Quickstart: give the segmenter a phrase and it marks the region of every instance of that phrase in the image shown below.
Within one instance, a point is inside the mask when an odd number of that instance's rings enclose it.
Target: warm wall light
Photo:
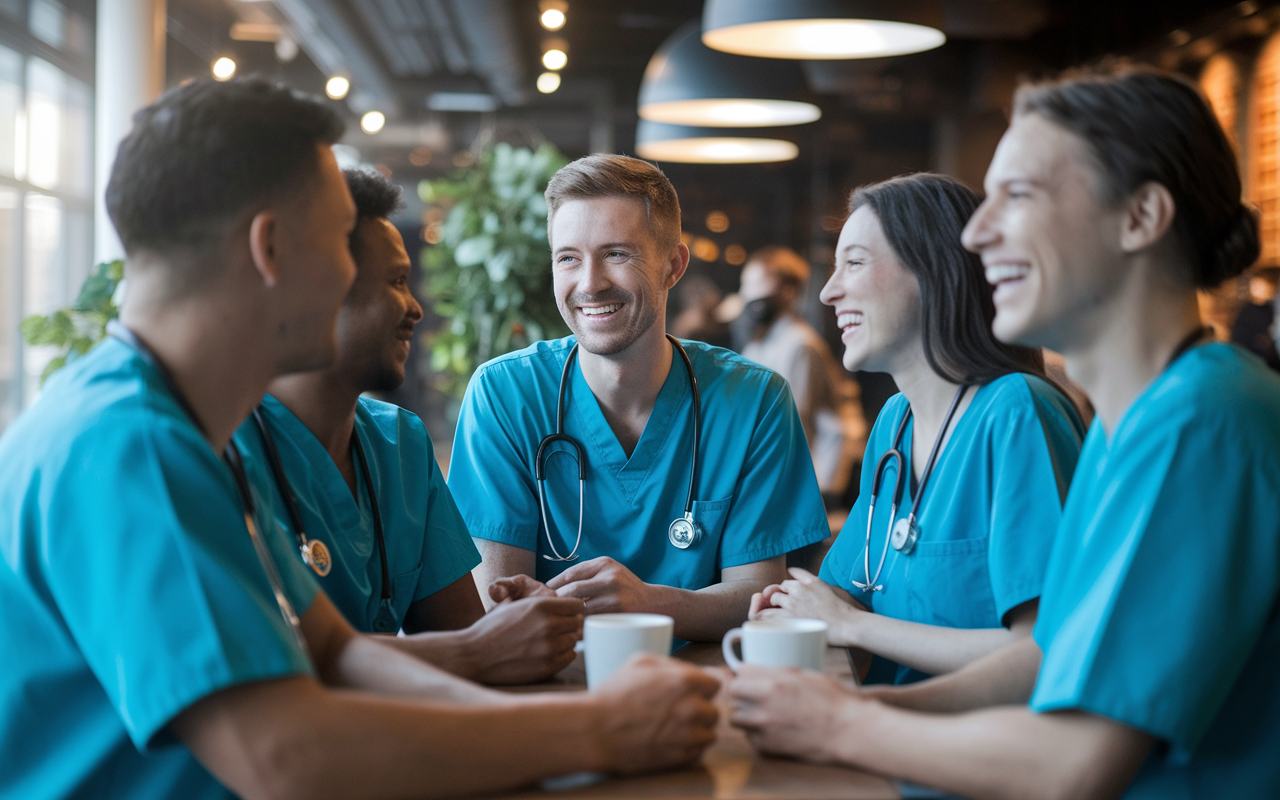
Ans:
[[[553,48],[548,50],[543,54],[542,63],[549,70],[559,70],[565,67],[567,63],[567,55],[564,50]]]
[[[424,146],[419,146],[410,151],[409,156],[410,163],[415,166],[422,167],[429,165],[433,156],[432,150],[428,147]]]
[[[554,93],[560,87],[561,81],[561,76],[555,72],[544,72],[537,77],[536,86],[539,92],[546,94]]]
[[[556,31],[561,29],[564,25],[566,21],[566,16],[564,12],[554,8],[550,8],[542,12],[540,16],[540,22],[545,29],[551,31]]]
[[[220,57],[212,64],[212,74],[215,79],[221,81],[226,81],[233,77],[236,71],[236,62],[232,59],[228,57]]]
[[[380,131],[385,125],[385,118],[384,114],[378,111],[369,111],[362,116],[361,121],[361,128],[367,133],[374,134]]]
[[[730,226],[730,219],[727,214],[721,211],[712,211],[707,216],[705,220],[706,227],[711,231],[717,233],[722,233],[728,230]]]
[[[326,84],[326,92],[329,97],[333,99],[341,99],[346,96],[350,88],[350,83],[347,78],[340,76],[334,76],[329,79]]]
[[[749,56],[791,59],[840,59],[881,57],[919,52],[941,46],[947,39],[940,29],[941,17],[937,4],[919,0],[895,0],[893,4],[862,3],[863,12],[876,17],[862,18],[858,4],[833,0],[707,0],[703,10],[701,41],[713,49]]]

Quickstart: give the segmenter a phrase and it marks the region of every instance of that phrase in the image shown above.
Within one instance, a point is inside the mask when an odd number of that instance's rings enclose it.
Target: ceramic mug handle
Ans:
[[[722,641],[722,652],[725,662],[732,671],[737,672],[743,662],[738,658],[734,652],[734,643],[742,641],[743,635],[743,628],[740,627],[729,630],[725,635]]]

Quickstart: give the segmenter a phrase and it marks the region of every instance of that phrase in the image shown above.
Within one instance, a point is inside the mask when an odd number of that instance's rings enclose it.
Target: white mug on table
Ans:
[[[588,616],[584,623],[584,652],[588,688],[593,689],[608,678],[634,654],[643,652],[661,656],[669,656],[672,647],[674,622],[671,617],[657,614],[615,613]]]
[[[822,672],[826,646],[828,625],[825,621],[810,619],[779,619],[749,621],[727,632],[722,642],[723,656],[728,666],[735,671],[744,663],[766,666],[791,666]],[[743,656],[740,660],[735,653],[733,644],[741,640]]]

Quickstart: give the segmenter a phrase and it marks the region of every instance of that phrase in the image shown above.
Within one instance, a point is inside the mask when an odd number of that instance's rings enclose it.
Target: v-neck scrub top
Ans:
[[[1127,792],[1127,798],[1272,798],[1280,796],[1280,378],[1253,355],[1229,344],[1206,344],[1184,353],[1135,400],[1109,435],[1096,420],[1085,443],[1047,575],[1034,635],[1044,654],[1030,708],[1037,711],[1074,709],[1102,716],[1153,735],[1159,742]]]
[[[686,370],[677,353],[635,450],[628,459],[577,365],[572,367],[565,406],[565,431],[582,443],[587,456],[582,539],[577,563],[601,556],[613,557],[645,582],[695,590],[717,583],[722,569],[767,560],[830,536],[804,433],[789,388],[779,375],[722,348],[684,341],[701,392],[702,434],[693,514],[703,528],[703,538],[687,550],[676,549],[668,540],[668,525],[683,514],[692,457],[691,388]],[[450,466],[449,485],[471,535],[550,555],[541,523],[533,461],[541,439],[555,430],[559,382],[574,337],[540,343],[488,362],[473,377],[462,405]],[[572,448],[558,442],[547,464],[545,488],[548,517],[557,550],[565,556],[573,549],[579,521],[579,479]],[[544,582],[573,564],[537,558],[536,577]]]
[[[1039,377],[1014,372],[969,390],[973,395],[967,410],[959,417],[927,483],[916,521],[921,534],[913,552],[907,556],[890,546],[879,581],[885,588],[876,594],[860,591],[852,581],[867,582],[864,554],[871,487],[877,462],[890,447],[910,404],[898,393],[885,404],[872,430],[863,463],[859,498],[822,566],[820,576],[827,583],[845,590],[875,613],[922,624],[971,629],[1002,627],[1009,611],[1040,596],[1046,567],[1085,431],[1068,397]],[[884,470],[871,531],[870,568],[873,578],[891,528],[890,509],[898,469],[891,461]],[[876,656],[866,682],[909,683],[930,676]],[[906,519],[917,489],[911,460],[914,420],[909,421],[900,446],[908,479],[895,519]]]
[[[456,508],[434,456],[432,444],[419,417],[397,406],[364,397],[357,402],[354,434],[360,438],[377,498],[383,529],[391,587],[392,616],[379,624],[383,577],[367,487],[357,462],[355,496],[325,447],[285,405],[268,394],[261,405],[309,538],[321,540],[330,550],[333,564],[330,574],[319,579],[322,588],[352,626],[364,632],[395,633],[402,626],[409,607],[467,575],[480,561],[480,556]],[[235,434],[250,477],[269,503],[267,507],[279,526],[294,535],[293,527],[265,456],[262,437],[255,422],[249,418]],[[295,543],[293,556],[302,560]]]
[[[0,440],[0,797],[39,800],[58,798],[229,798],[233,797],[168,730],[171,719],[200,699],[237,684],[312,673],[312,668],[283,617],[245,525],[244,509],[232,474],[172,396],[156,371],[129,346],[111,338],[49,379],[38,401],[12,424]],[[297,558],[290,538],[261,513],[256,524],[297,613],[305,613],[319,589]]]

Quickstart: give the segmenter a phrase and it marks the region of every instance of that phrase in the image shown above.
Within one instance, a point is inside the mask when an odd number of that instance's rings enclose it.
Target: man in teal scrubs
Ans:
[[[686,271],[690,251],[680,240],[680,209],[673,186],[653,164],[623,156],[595,155],[573,162],[554,175],[546,192],[555,297],[573,337],[540,343],[482,365],[467,388],[454,445],[448,484],[484,559],[477,572],[482,589],[495,580],[519,575],[535,577],[561,595],[585,599],[587,612],[658,612],[674,617],[677,638],[714,641],[746,617],[751,594],[783,579],[786,553],[830,536],[803,430],[789,389],[781,376],[727,351],[696,342],[684,343],[700,396],[700,408],[693,405],[694,388],[681,355],[665,336],[666,295]],[[702,532],[692,544],[668,531],[688,510]],[[563,404],[563,432],[582,445],[581,459],[564,439],[549,443],[538,465],[540,442],[556,430]],[[493,600],[521,591],[508,580],[489,587]],[[694,414],[701,417],[701,440],[694,450]],[[534,476],[545,466],[543,486]],[[690,499],[690,471],[697,466]]]
[[[279,526],[297,536],[281,479],[294,500],[304,536],[325,544],[331,556],[330,572],[320,578],[321,587],[356,630],[393,635],[402,628],[408,636],[385,640],[453,673],[488,683],[527,683],[548,677],[572,662],[582,620],[582,602],[573,598],[533,597],[500,603],[486,616],[471,573],[481,560],[446,486],[423,423],[417,416],[396,406],[361,396],[365,392],[388,391],[402,384],[409,343],[423,311],[409,289],[411,263],[399,233],[388,218],[401,205],[400,188],[376,171],[348,170],[343,174],[356,206],[357,224],[350,241],[358,275],[338,317],[338,357],[331,368],[277,378],[259,408],[260,417],[245,421],[235,436],[250,476]],[[269,435],[282,473],[277,477],[265,447]]]
[[[355,275],[347,242],[356,214],[329,144],[340,138],[344,124],[327,106],[262,80],[198,81],[173,89],[137,115],[113,165],[105,202],[125,248],[128,288],[114,336],[54,376],[36,403],[0,437],[0,794],[17,799],[456,796],[512,788],[558,773],[643,769],[691,761],[713,737],[715,679],[665,660],[631,665],[592,695],[509,697],[471,684],[351,630],[294,554],[294,543],[258,507],[262,502],[238,468],[230,437],[277,375],[327,366],[336,354],[336,317]]]
[[[1256,261],[1260,250],[1255,212],[1243,205],[1234,150],[1196,86],[1168,73],[1134,70],[1072,77],[1019,89],[1011,124],[986,176],[987,199],[967,224],[965,245],[981,254],[994,293],[996,337],[1059,350],[1098,410],[1074,475],[1047,573],[1034,635],[1044,657],[1029,707],[1005,706],[956,715],[907,713],[822,681],[745,667],[730,690],[743,708],[734,717],[765,750],[861,765],[968,797],[1271,798],[1280,784],[1280,444],[1280,380],[1261,360],[1230,344],[1205,342],[1195,289],[1220,285]]]

